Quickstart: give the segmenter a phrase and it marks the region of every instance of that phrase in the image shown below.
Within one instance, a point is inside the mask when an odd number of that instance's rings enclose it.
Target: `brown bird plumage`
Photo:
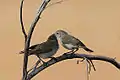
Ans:
[[[58,30],[53,34],[55,34],[57,38],[61,43],[63,47],[69,50],[71,50],[71,52],[76,52],[79,48],[83,48],[85,50],[89,52],[93,52],[94,51],[86,47],[87,46],[80,41],[80,40],[73,36],[68,34],[68,33],[63,30]]]
[[[40,60],[44,62],[41,58],[45,59],[49,58],[53,58],[51,57],[56,53],[59,48],[59,45],[56,37],[53,33],[52,35],[50,35],[47,41],[40,44],[32,45],[34,46],[29,47],[29,51],[28,56],[32,55],[36,55]],[[24,51],[21,51],[20,54],[24,53]]]

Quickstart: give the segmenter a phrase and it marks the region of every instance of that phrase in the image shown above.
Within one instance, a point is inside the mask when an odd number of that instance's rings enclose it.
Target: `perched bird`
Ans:
[[[85,44],[83,44],[80,40],[73,36],[67,33],[66,31],[62,30],[58,30],[54,33],[55,35],[62,45],[63,47],[69,50],[72,50],[69,52],[73,53],[77,51],[78,51],[79,48],[82,48],[88,52],[92,52],[94,51],[90,49],[85,46]]]
[[[47,41],[40,44],[37,44],[30,47],[29,48],[28,56],[30,56],[30,55],[36,55],[39,58],[40,61],[42,61],[43,63],[45,63],[42,59],[53,58],[55,59],[54,57],[52,57],[58,50],[59,49],[59,45],[56,36],[53,34],[48,37]],[[24,51],[21,51],[20,54],[24,53]],[[42,58],[42,59],[41,58]]]

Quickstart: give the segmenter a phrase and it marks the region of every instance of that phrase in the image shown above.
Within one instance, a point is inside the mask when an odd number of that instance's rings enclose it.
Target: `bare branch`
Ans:
[[[70,54],[63,54],[62,56],[56,57],[57,61],[56,61],[52,59],[47,62],[47,66],[44,65],[44,64],[40,66],[37,68],[35,68],[37,69],[28,74],[27,80],[29,80],[37,74],[48,67],[58,62],[69,59],[80,58],[84,58],[84,57],[90,60],[98,60],[108,62],[112,64],[117,68],[120,69],[120,63],[115,60],[115,59],[108,57],[96,55],[83,54],[79,54],[77,53],[72,55]]]
[[[87,60],[88,64],[89,62],[90,67],[90,71],[91,71],[91,67],[93,67],[93,70],[96,71],[96,69],[91,59],[90,61],[89,59],[85,58],[81,59],[83,60],[77,60],[77,64],[79,64],[79,62],[83,62],[85,60],[87,59]]]
[[[21,0],[20,9],[20,21],[22,29],[23,34],[25,39],[25,43],[26,43],[27,39],[27,35],[25,30],[23,22],[23,17],[22,19],[23,15],[22,17],[22,12],[24,0]],[[24,58],[23,71],[23,76],[22,80],[26,80],[27,74],[27,62],[25,65],[25,61],[29,60],[26,58],[26,54],[25,54],[24,53]],[[25,45],[26,45],[27,44],[25,44]],[[26,53],[26,50],[25,52]]]
[[[85,58],[85,62],[86,62],[88,75],[90,74],[91,70],[91,64],[89,60],[90,59]]]
[[[85,61],[87,67],[86,68],[86,72],[87,80],[89,80],[89,75],[91,71],[91,67],[93,67],[93,70],[96,71],[96,69],[92,61],[93,60],[90,60],[85,57],[81,60],[77,60],[77,64],[79,64],[79,62],[81,62]]]
[[[37,23],[39,19],[41,14],[46,7],[48,3],[50,0],[44,0],[38,11],[38,12],[34,20],[31,25],[30,29],[28,33],[28,38],[26,42],[26,46],[28,49],[29,46],[32,35],[32,34]]]
[[[64,0],[62,0],[52,3],[45,8],[47,8],[57,4],[61,4]]]
[[[93,60],[89,60],[94,70],[95,72],[96,70],[96,69],[92,61]]]
[[[91,69],[91,65],[87,58],[85,58],[85,62],[87,67],[86,68],[86,72],[87,80],[89,80],[89,76]]]
[[[24,58],[23,71],[23,76],[22,80],[26,80],[27,78],[27,70],[28,56],[28,49],[30,45],[31,38],[35,27],[39,19],[41,14],[46,7],[50,0],[44,0],[38,11],[38,13],[37,13],[35,18],[32,23],[30,27],[30,29],[28,33],[27,40],[25,36],[25,38],[25,42],[26,40],[25,45],[24,52],[25,50]],[[21,22],[22,30],[24,34],[25,35],[26,34],[25,31],[24,26],[22,20],[22,14],[21,15]],[[22,9],[23,3],[24,0],[22,0],[21,5],[21,13],[22,13]]]
[[[38,15],[40,16],[43,11],[46,7],[47,5],[50,1],[51,0],[44,0],[42,4],[38,10]]]
[[[27,36],[24,26],[23,20],[22,11],[24,0],[21,0],[20,9],[20,20],[22,31],[25,39],[25,43],[27,39]]]

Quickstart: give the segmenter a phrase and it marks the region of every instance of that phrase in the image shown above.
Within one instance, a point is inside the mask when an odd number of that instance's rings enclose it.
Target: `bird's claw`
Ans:
[[[48,63],[47,62],[43,62],[44,67],[45,66],[48,66]]]
[[[53,57],[52,59],[56,61],[58,61],[57,58]]]

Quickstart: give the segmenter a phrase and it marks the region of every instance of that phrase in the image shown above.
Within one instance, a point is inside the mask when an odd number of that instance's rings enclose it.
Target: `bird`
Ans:
[[[74,53],[80,49],[78,48],[83,48],[85,51],[90,52],[94,52],[94,51],[88,48],[87,47],[86,45],[77,38],[69,34],[67,34],[69,33],[63,30],[58,30],[54,33],[58,40],[59,40],[63,47],[71,51],[68,52],[73,53]]]
[[[44,42],[39,44],[36,44],[29,47],[29,49],[28,49],[29,51],[28,51],[28,56],[30,56],[30,55],[36,55],[39,58],[39,60],[43,62],[43,64],[47,62],[44,61],[42,59],[48,59],[48,58],[56,59],[55,57],[52,57],[53,55],[56,54],[57,51],[58,51],[59,48],[58,40],[57,40],[56,36],[53,34],[48,37],[48,39]],[[24,51],[21,51],[19,54],[23,54],[24,53]],[[41,58],[43,58],[41,59]]]

